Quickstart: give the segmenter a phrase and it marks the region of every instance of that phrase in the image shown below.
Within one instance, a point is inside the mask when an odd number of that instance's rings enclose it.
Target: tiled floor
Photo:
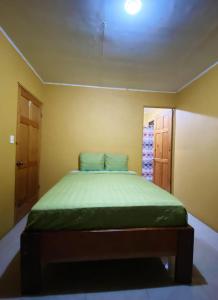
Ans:
[[[210,300],[218,300],[218,234],[195,218],[189,215],[189,222],[195,229],[195,244],[194,259],[193,282],[192,286],[178,285],[174,285],[171,279],[159,259],[152,259],[121,261],[90,263],[65,264],[51,265],[47,268],[46,279],[48,294],[43,296],[27,297],[21,297],[20,292],[19,253],[19,237],[25,225],[26,219],[23,220],[0,241],[0,299],[42,299],[46,300],[50,299],[97,300],[107,300],[111,299],[120,300],[175,300]]]

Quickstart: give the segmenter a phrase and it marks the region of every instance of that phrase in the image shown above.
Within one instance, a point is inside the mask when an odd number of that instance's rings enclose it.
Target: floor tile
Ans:
[[[86,295],[86,300],[127,300],[149,300],[147,291],[145,290],[129,290],[125,291],[108,292],[98,293],[90,293]]]
[[[149,300],[200,300],[209,300],[207,293],[203,290],[203,286],[172,286],[170,287],[166,287],[151,289],[148,290],[149,298]]]

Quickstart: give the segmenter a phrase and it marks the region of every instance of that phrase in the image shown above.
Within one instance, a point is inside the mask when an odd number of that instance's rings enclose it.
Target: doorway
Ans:
[[[22,217],[28,213],[31,208],[38,199],[39,185],[39,173],[40,151],[40,140],[41,118],[42,117],[41,110],[42,103],[20,85],[18,85],[18,103],[17,124],[16,147],[16,155],[15,178],[15,223],[19,221]]]
[[[145,179],[154,183],[167,191],[171,192],[171,177],[172,173],[171,169],[172,163],[172,135],[173,113],[173,109],[163,108],[144,108],[143,136],[142,151],[142,175]]]

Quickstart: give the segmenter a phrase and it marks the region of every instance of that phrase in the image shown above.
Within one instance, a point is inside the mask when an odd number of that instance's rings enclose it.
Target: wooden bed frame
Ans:
[[[43,268],[47,263],[56,262],[92,261],[101,260],[152,257],[175,256],[175,281],[179,283],[191,284],[192,278],[193,252],[194,234],[194,229],[189,225],[185,227],[145,228],[118,229],[104,230],[75,231],[71,230],[57,231],[24,231],[21,237],[21,289],[23,294],[33,294],[42,292],[43,288]]]

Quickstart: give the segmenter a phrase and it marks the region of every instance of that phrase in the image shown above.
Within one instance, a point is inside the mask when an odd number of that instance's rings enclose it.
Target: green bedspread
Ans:
[[[27,230],[49,230],[72,229],[76,230],[141,227],[187,226],[187,213],[181,202],[172,195],[153,184],[138,176],[131,172],[75,172],[65,176],[36,203],[29,214],[27,226]]]

